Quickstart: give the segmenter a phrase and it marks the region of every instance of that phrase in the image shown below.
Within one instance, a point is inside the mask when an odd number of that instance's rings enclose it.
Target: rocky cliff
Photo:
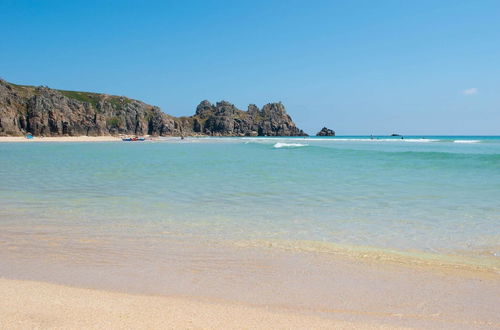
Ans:
[[[23,135],[29,132],[35,135],[53,136],[68,135],[88,135],[92,136],[125,134],[130,135],[175,136],[184,135],[239,136],[306,136],[304,132],[297,128],[281,103],[269,103],[261,109],[254,105],[249,105],[247,111],[239,110],[231,103],[224,101],[213,104],[207,101],[201,102],[196,109],[195,115],[188,117],[173,117],[161,111],[158,107],[149,105],[142,102],[124,97],[93,93],[57,90],[44,87],[23,86],[12,84],[0,79],[0,135]]]

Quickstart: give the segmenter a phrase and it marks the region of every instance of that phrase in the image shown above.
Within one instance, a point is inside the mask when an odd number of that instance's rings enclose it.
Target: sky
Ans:
[[[341,135],[385,134],[500,135],[500,1],[480,0],[320,1],[268,0],[210,1],[50,1],[0,0],[0,77],[15,84],[44,85],[59,89],[99,92],[126,96],[159,106],[164,111],[175,116],[192,115],[200,101],[206,99],[212,102],[227,100],[245,111],[250,102],[262,107],[265,103],[282,101],[297,126],[313,135],[325,125]]]

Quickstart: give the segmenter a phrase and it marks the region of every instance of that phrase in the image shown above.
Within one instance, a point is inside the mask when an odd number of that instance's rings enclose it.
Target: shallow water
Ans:
[[[451,256],[467,258],[468,262],[498,269],[500,255],[500,137],[409,137],[401,138],[337,137],[333,138],[207,138],[169,139],[147,142],[0,144],[0,241],[14,251],[19,248],[47,249],[62,257],[78,258],[79,253],[99,254],[99,242],[114,240],[135,242],[137,248],[155,241],[175,239],[233,243],[237,246],[283,246],[306,250],[325,251],[325,245],[382,251],[391,251],[447,258]],[[121,258],[130,251],[113,251],[107,258]],[[81,244],[95,247],[95,252],[79,249]]]

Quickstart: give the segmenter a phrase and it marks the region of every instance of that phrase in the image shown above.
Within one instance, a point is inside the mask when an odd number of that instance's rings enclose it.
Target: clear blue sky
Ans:
[[[500,134],[500,1],[477,0],[353,1],[58,1],[0,0],[0,77],[18,84],[47,85],[52,88],[101,92],[129,96],[161,107],[163,111],[175,115],[191,115],[201,100],[228,100],[244,110],[250,102],[260,105],[281,100],[298,126],[313,134],[325,125],[336,130],[338,134],[389,134],[395,132],[406,134]]]

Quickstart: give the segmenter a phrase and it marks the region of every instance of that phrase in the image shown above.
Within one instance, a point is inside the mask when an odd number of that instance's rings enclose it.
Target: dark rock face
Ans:
[[[194,119],[196,123],[193,127],[196,132],[197,127],[203,134],[215,136],[305,136],[306,134],[295,126],[289,115],[286,114],[284,107],[281,103],[273,103],[265,105],[261,110],[255,105],[249,105],[247,111],[243,111],[238,109],[231,103],[224,101],[218,102],[214,105],[207,101],[203,101],[198,105]]]
[[[335,131],[332,130],[325,127],[324,127],[315,135],[318,136],[335,136]]]
[[[195,116],[177,118],[164,113],[157,107],[124,97],[102,94],[54,90],[46,87],[21,86],[12,84],[0,79],[0,135],[23,135],[29,132],[35,135],[55,136],[66,135],[92,135],[90,136],[124,134],[161,136],[178,135],[245,136],[306,136],[304,132],[297,128],[281,103],[271,103],[264,106],[261,111],[256,105],[249,105],[248,111],[239,110],[231,103],[224,101],[213,104],[204,100],[197,106]]]

